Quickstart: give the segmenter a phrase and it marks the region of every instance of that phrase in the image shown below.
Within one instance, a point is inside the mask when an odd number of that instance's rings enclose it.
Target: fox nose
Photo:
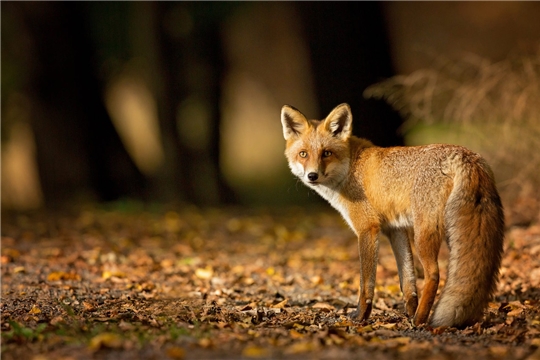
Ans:
[[[310,174],[309,172],[307,176],[310,181],[316,181],[318,178],[318,174],[314,172],[311,172]]]

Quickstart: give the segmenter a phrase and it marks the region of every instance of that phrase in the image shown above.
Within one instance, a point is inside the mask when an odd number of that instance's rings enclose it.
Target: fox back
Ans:
[[[338,105],[324,120],[308,120],[301,112],[290,106],[283,106],[281,117],[286,145],[285,153],[292,173],[317,192],[339,211],[358,237],[361,263],[360,290],[358,307],[353,317],[363,319],[369,317],[373,299],[379,234],[383,232],[389,239],[395,254],[407,311],[417,324],[427,322],[437,291],[439,279],[437,256],[443,239],[448,243],[450,250],[447,285],[428,323],[433,326],[464,326],[479,320],[486,305],[495,288],[502,254],[504,226],[502,207],[491,170],[483,158],[463,147],[451,145],[438,145],[380,148],[365,140],[352,136],[352,115],[348,104]],[[425,283],[419,305],[410,243],[415,245],[426,276]]]

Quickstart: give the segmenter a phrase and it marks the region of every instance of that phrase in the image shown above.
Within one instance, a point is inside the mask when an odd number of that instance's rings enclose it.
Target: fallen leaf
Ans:
[[[203,338],[198,341],[199,346],[203,347],[204,348],[208,348],[212,346],[212,342],[211,339],[207,338]]]
[[[287,299],[284,300],[276,304],[271,306],[272,308],[281,309],[285,307],[288,301]]]
[[[374,331],[374,330],[371,325],[368,325],[363,327],[359,327],[355,330],[359,333],[365,333]]]
[[[289,336],[293,339],[299,339],[305,337],[305,335],[301,333],[300,333],[296,330],[293,329],[289,330]]]
[[[64,320],[62,316],[57,316],[53,318],[52,318],[49,323],[52,325],[57,325],[64,322]]]
[[[180,360],[185,358],[185,351],[183,348],[174,346],[175,347],[169,347],[166,351],[166,355],[171,358],[174,359],[180,359]]]
[[[90,341],[89,346],[90,350],[95,352],[101,348],[118,348],[122,347],[123,341],[121,336],[117,334],[113,333],[106,332],[97,335],[93,337]]]
[[[299,342],[291,345],[287,347],[284,351],[285,354],[297,354],[314,351],[317,347],[315,346],[313,342]]]
[[[33,314],[33,315],[41,313],[41,311],[38,307],[34,305],[29,312],[29,314]]]
[[[332,326],[341,327],[347,327],[355,325],[349,320],[343,320],[338,322],[337,322]]]
[[[519,308],[519,307],[512,310],[507,313],[507,316],[512,317],[518,316],[519,315],[523,312],[523,308]]]
[[[124,278],[127,276],[126,273],[118,270],[107,270],[102,272],[102,278],[106,280],[114,277],[117,278]]]
[[[96,308],[92,303],[85,301],[83,301],[82,304],[84,310],[88,312],[92,312],[96,310]]]
[[[47,276],[47,280],[50,281],[69,280],[73,280],[80,281],[81,277],[77,274],[72,272],[69,273],[61,271],[57,271],[59,272],[52,272]]]
[[[22,273],[26,271],[24,266],[18,266],[14,268],[13,269],[13,273]]]
[[[196,269],[195,274],[195,276],[201,279],[206,280],[211,279],[214,273],[212,268],[211,267],[207,267],[205,268],[200,268]]]
[[[268,357],[270,354],[269,350],[265,348],[259,346],[253,345],[248,345],[248,346],[244,348],[242,352],[242,356],[250,358],[257,358]]]
[[[321,302],[313,305],[312,308],[317,309],[323,309],[331,311],[336,309],[335,308],[335,307],[327,303]]]

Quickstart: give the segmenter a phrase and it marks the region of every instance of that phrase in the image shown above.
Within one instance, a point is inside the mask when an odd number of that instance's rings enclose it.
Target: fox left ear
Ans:
[[[334,108],[324,121],[324,128],[328,131],[334,136],[339,138],[345,140],[351,136],[352,130],[352,115],[351,110],[348,104],[344,103]]]
[[[281,113],[281,120],[283,128],[283,132],[285,140],[288,140],[294,136],[298,136],[304,132],[309,126],[309,124],[306,118],[300,111],[293,107],[288,105],[283,105]]]

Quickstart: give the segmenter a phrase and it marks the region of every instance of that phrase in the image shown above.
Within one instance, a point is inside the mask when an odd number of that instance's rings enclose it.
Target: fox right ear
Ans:
[[[288,105],[283,105],[281,112],[281,120],[283,128],[283,132],[285,140],[288,140],[294,136],[298,136],[304,131],[306,130],[309,125],[307,120],[305,116],[298,110],[293,107]]]

